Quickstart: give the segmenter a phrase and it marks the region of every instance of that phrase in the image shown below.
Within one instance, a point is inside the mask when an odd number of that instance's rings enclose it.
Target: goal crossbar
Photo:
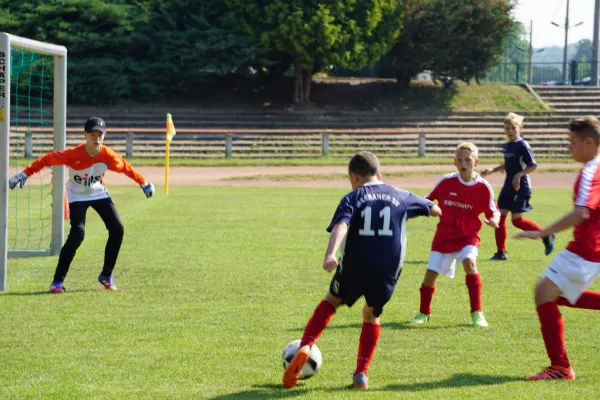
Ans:
[[[63,46],[46,43],[17,36],[6,33],[0,33],[0,135],[0,155],[1,159],[0,164],[0,224],[2,228],[0,234],[0,291],[6,290],[7,270],[7,257],[50,255],[59,254],[64,238],[64,214],[63,206],[64,198],[65,166],[53,167],[52,190],[53,194],[52,207],[52,234],[50,250],[32,250],[8,249],[8,227],[9,217],[8,212],[9,188],[8,183],[10,176],[9,165],[11,110],[11,49],[17,49],[52,56],[54,60],[53,83],[53,128],[54,150],[62,150],[66,148],[66,109],[67,49]]]

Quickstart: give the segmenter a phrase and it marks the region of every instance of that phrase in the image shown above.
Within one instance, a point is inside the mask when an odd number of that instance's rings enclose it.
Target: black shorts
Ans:
[[[329,290],[331,294],[342,299],[342,303],[350,307],[363,295],[366,302],[369,307],[373,307],[373,313],[376,317],[380,316],[383,310],[383,306],[389,301],[394,291],[398,279],[390,278],[382,278],[377,272],[346,268],[338,266],[335,274],[331,281]]]
[[[530,197],[529,195],[525,195],[508,188],[502,188],[497,202],[499,209],[504,209],[508,210],[512,213],[523,213],[532,210],[533,208],[529,203]]]

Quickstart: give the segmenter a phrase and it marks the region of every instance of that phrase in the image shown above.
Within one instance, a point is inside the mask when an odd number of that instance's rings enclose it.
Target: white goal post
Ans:
[[[64,194],[65,166],[53,167],[52,184],[52,222],[51,243],[48,249],[33,250],[29,249],[9,249],[8,245],[9,217],[9,187],[8,182],[11,176],[10,162],[11,108],[11,48],[53,57],[54,64],[53,69],[53,150],[62,150],[66,148],[66,107],[67,51],[66,47],[41,42],[20,37],[5,33],[0,33],[0,133],[2,137],[0,141],[0,171],[1,175],[0,216],[1,233],[0,244],[1,259],[0,264],[0,291],[5,291],[7,287],[7,257],[40,256],[46,256],[59,254],[64,238]]]

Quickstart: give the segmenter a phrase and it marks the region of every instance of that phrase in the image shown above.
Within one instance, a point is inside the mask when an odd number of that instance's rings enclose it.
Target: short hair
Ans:
[[[476,158],[478,158],[478,150],[477,146],[470,142],[461,142],[456,148],[455,153],[455,157],[458,152],[459,151],[464,149],[469,150],[470,150],[472,155]]]
[[[587,137],[592,138],[596,145],[600,145],[600,121],[596,117],[592,116],[584,116],[586,117],[571,120],[569,126],[569,130],[577,135],[577,137],[583,140]]]
[[[523,127],[523,125],[524,117],[515,113],[511,112],[509,112],[504,119],[504,123],[508,122],[514,125],[515,126]]]
[[[348,168],[349,173],[354,173],[360,176],[365,177],[376,176],[379,172],[379,168],[380,166],[378,158],[372,153],[367,151],[363,151],[355,154],[351,159]]]

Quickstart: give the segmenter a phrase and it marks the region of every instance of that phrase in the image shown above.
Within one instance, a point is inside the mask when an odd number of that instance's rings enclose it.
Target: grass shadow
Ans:
[[[471,324],[462,323],[456,324],[449,324],[437,325],[428,323],[426,324],[414,324],[407,321],[405,322],[385,322],[381,323],[382,328],[385,329],[410,330],[410,329],[433,330],[447,329],[464,328],[476,328]]]
[[[468,373],[459,373],[441,381],[425,382],[409,384],[399,384],[389,385],[377,390],[392,391],[409,391],[414,392],[439,389],[443,389],[463,387],[483,386],[504,384],[509,382],[524,381],[523,377],[510,376],[506,375],[479,375]]]
[[[64,295],[71,293],[89,292],[102,291],[99,289],[75,289],[73,290],[69,290],[62,294],[52,293],[49,290],[32,292],[8,292],[0,294],[0,296],[30,296],[49,295],[53,296]]]
[[[307,394],[308,390],[297,387],[292,390],[286,389],[280,384],[266,384],[264,385],[256,385],[252,386],[257,390],[249,390],[212,397],[209,400],[244,399],[279,399],[301,397]]]

